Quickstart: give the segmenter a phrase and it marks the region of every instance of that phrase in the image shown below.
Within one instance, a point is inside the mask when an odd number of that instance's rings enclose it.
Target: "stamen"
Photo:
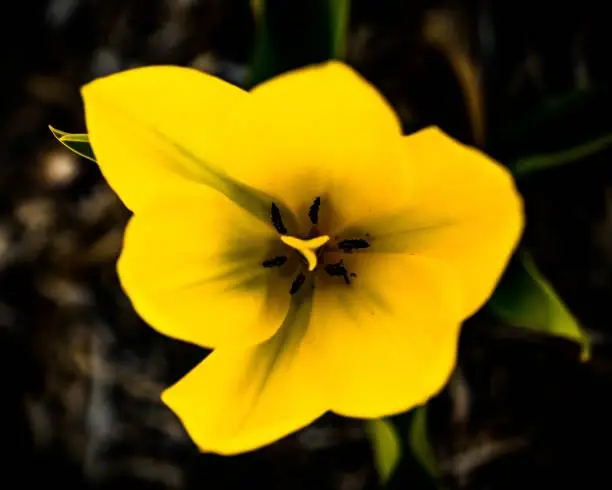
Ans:
[[[349,240],[344,240],[338,243],[338,248],[344,252],[349,253],[353,252],[354,250],[361,249],[365,249],[370,247],[369,242],[363,239],[347,239]]]
[[[333,264],[327,264],[324,268],[327,274],[333,277],[342,277],[347,285],[350,285],[350,281],[348,272],[341,259],[340,262]],[[351,277],[356,277],[356,275],[351,274]]]
[[[287,233],[287,229],[284,225],[280,211],[280,210],[276,204],[272,203],[271,208],[271,221],[277,232],[283,235]]]
[[[309,210],[308,215],[312,224],[314,225],[318,224],[319,212],[321,202],[321,198],[317,197],[314,201]]]
[[[318,260],[315,251],[324,245],[329,241],[330,237],[326,235],[323,235],[312,239],[304,240],[289,236],[281,236],[281,241],[292,248],[296,249],[306,260],[308,265],[308,270],[311,272],[315,270]]]
[[[278,256],[271,259],[268,259],[262,262],[262,266],[265,268],[277,267],[281,266],[287,262],[287,257],[283,256]]]
[[[305,281],[305,275],[302,273],[300,273],[293,282],[290,289],[290,294],[292,295],[298,292],[298,291],[304,283]]]

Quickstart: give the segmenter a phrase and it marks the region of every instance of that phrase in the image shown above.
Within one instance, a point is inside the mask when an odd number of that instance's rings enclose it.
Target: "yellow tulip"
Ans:
[[[523,225],[522,203],[510,173],[483,153],[461,144],[434,127],[403,137],[397,116],[376,89],[343,63],[331,62],[286,73],[246,92],[219,79],[188,68],[165,66],[138,68],[96,80],[83,88],[87,128],[92,147],[104,177],[134,214],[128,226],[118,267],[119,278],[136,311],[154,328],[166,335],[214,350],[185,377],[162,393],[163,401],[177,414],[200,450],[229,455],[258,448],[298,430],[329,411],[349,417],[375,418],[405,411],[425,402],[443,387],[455,363],[460,325],[489,298],[520,236]]]

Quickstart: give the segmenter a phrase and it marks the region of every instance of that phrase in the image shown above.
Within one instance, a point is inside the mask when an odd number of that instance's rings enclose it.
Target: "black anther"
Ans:
[[[300,273],[293,282],[291,286],[290,293],[292,295],[298,292],[298,291],[304,283],[305,281],[305,275],[302,273]]]
[[[274,227],[279,233],[284,235],[287,234],[287,230],[283,223],[281,214],[279,209],[276,204],[272,203],[271,208],[271,221]]]
[[[321,198],[317,197],[309,209],[308,215],[312,224],[315,225],[318,223],[320,205],[321,203]]]
[[[325,270],[327,274],[333,277],[342,277],[347,285],[350,284],[349,274],[341,259],[341,261],[334,264],[328,264],[324,266],[324,270]]]
[[[361,249],[365,249],[371,247],[368,241],[361,239],[347,239],[349,240],[344,240],[338,243],[338,248],[342,251],[347,253],[351,253],[355,250]]]
[[[283,256],[278,256],[271,259],[268,259],[262,262],[262,266],[265,268],[277,267],[281,266],[287,262],[287,257]]]

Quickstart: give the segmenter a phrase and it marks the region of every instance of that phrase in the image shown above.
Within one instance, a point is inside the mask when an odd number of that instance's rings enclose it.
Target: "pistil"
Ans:
[[[309,272],[314,271],[317,266],[318,261],[316,251],[330,240],[329,235],[324,235],[311,239],[305,240],[290,236],[285,235],[281,235],[280,240],[290,247],[298,251],[303,256],[307,263]]]

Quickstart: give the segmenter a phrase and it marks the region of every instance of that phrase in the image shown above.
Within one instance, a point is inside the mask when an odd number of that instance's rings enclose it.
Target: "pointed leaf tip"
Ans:
[[[581,345],[581,361],[586,362],[591,358],[591,340],[589,336],[581,327],[579,323],[557,294],[551,285],[539,271],[530,253],[526,251],[522,251],[512,260],[492,297],[488,303],[488,308],[501,321],[509,325],[532,329],[537,332],[564,337]]]
[[[60,130],[48,124],[49,131],[50,130],[55,138],[64,146],[74,153],[91,161],[96,162],[94,154],[90,144],[88,135],[84,133],[68,133]]]
[[[437,478],[439,474],[436,456],[429,440],[427,425],[427,406],[422,406],[414,409],[409,432],[409,442],[412,453],[421,465],[428,473],[432,478]]]
[[[389,481],[395,470],[399,462],[401,455],[401,445],[399,437],[394,427],[390,421],[385,419],[376,419],[367,421],[365,426],[366,432],[371,442],[374,455],[374,459],[381,483],[384,485]]]

